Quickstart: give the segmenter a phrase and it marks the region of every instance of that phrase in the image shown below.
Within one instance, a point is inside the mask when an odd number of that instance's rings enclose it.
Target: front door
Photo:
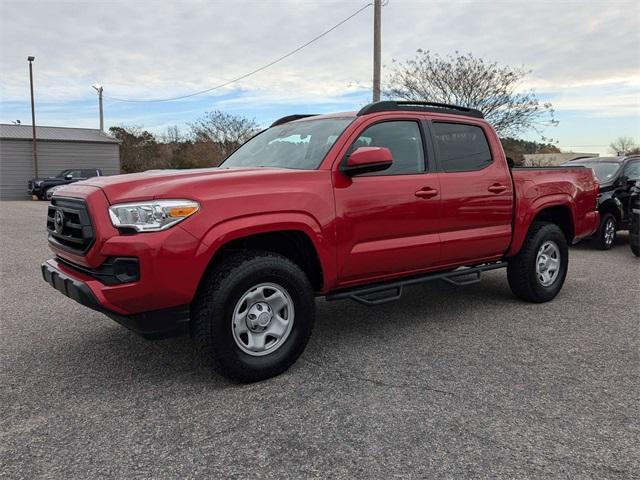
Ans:
[[[335,187],[338,247],[338,263],[339,282],[341,286],[424,270],[438,263],[440,255],[440,243],[438,224],[440,198],[438,176],[436,172],[427,170],[421,122],[417,118],[379,122],[363,128],[349,151],[362,146],[374,146],[390,148],[394,162],[388,170],[346,178]]]

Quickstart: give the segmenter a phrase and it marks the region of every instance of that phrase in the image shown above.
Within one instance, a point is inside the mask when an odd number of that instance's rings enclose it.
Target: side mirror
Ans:
[[[391,166],[393,161],[391,151],[385,147],[359,147],[348,156],[346,163],[341,166],[341,170],[345,175],[352,176],[360,174],[378,171],[382,171],[387,169]]]
[[[516,165],[515,164],[514,160],[510,157],[507,156],[506,158],[508,166],[508,168],[512,168]]]
[[[69,180],[73,179],[73,178],[72,174],[66,174],[64,178],[67,180]]]

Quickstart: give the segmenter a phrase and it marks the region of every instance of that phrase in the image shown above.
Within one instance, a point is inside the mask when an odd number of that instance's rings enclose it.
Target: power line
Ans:
[[[158,99],[128,99],[104,96],[111,100],[119,102],[146,103],[174,101],[188,98],[210,92],[214,90],[219,89],[258,73],[274,65],[291,56],[320,39],[339,27],[372,5],[372,3],[368,3],[356,11],[327,30],[308,41],[295,49],[276,59],[254,70],[244,74],[238,77],[207,89],[180,96]]]

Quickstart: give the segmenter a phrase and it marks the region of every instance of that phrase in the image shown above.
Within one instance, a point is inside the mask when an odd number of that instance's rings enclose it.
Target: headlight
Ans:
[[[113,225],[118,228],[132,228],[139,232],[149,232],[165,230],[176,224],[197,212],[199,208],[199,203],[189,200],[158,200],[156,201],[134,203],[114,205],[109,208],[109,214]]]

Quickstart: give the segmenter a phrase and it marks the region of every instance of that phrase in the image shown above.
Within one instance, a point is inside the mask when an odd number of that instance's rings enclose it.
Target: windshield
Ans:
[[[339,136],[353,119],[349,118],[330,118],[326,119],[308,120],[291,122],[273,127],[266,130],[248,141],[232,154],[221,164],[221,168],[240,167],[274,167],[309,170],[318,168],[324,157]]]
[[[575,166],[583,166],[591,168],[594,172],[597,178],[600,183],[606,183],[612,180],[615,176],[620,167],[620,164],[616,162],[571,162],[570,165]]]

